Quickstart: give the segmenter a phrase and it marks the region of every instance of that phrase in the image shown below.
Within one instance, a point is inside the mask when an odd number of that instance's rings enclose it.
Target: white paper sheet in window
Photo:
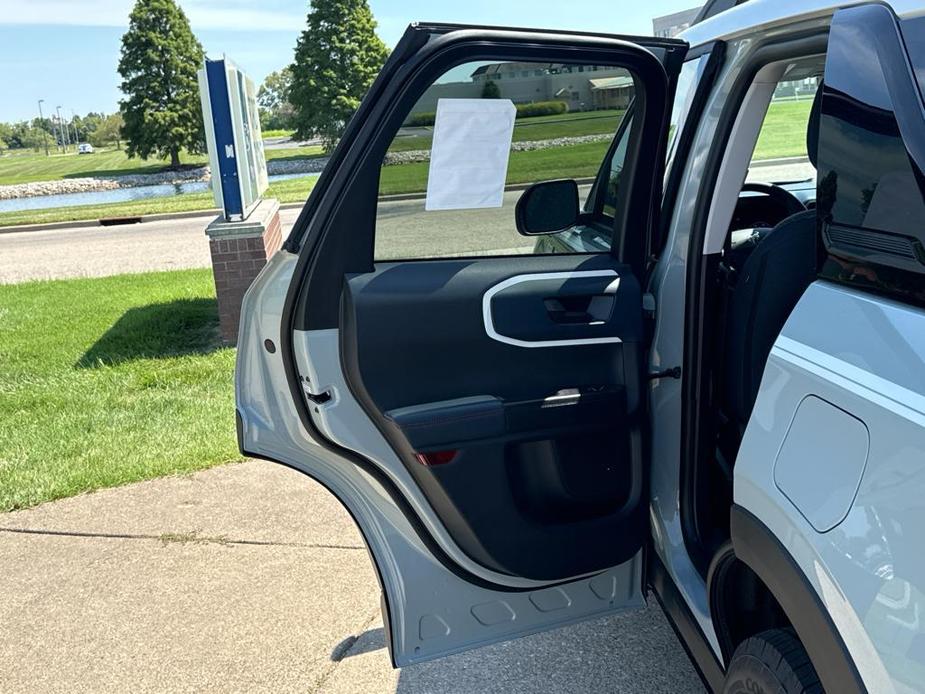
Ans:
[[[438,99],[429,170],[425,210],[441,210],[501,207],[516,113],[513,103],[507,99]]]

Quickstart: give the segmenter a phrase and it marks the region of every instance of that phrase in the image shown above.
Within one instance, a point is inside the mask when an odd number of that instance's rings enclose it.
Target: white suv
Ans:
[[[919,2],[860,3],[819,0],[711,2],[697,23],[676,40],[555,31],[417,24],[410,27],[364,99],[287,240],[250,289],[243,304],[236,381],[238,438],[243,453],[289,465],[325,485],[347,507],[365,538],[382,587],[382,610],[393,663],[402,666],[612,612],[640,608],[653,590],[710,689],[733,692],[925,692],[925,355],[925,7]],[[476,103],[486,63],[504,94],[560,95],[620,119],[612,130],[562,142],[547,138],[543,156],[520,154],[512,107]],[[378,196],[399,173],[410,176],[428,163],[396,163],[386,155],[410,114],[437,112],[426,202]],[[790,108],[805,113],[793,156],[757,161],[759,132],[787,81],[817,96]],[[442,121],[454,105],[473,109],[471,118]],[[531,188],[503,187],[505,174],[533,180]],[[562,114],[535,121],[556,129],[566,121]],[[576,162],[591,169],[587,180],[573,181]],[[788,179],[780,166],[808,170]]]

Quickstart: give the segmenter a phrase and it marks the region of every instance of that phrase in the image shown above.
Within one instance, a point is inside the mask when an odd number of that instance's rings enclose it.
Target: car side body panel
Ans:
[[[734,498],[773,531],[800,566],[826,608],[870,692],[920,691],[925,678],[925,555],[921,548],[921,530],[925,525],[925,311],[818,280],[803,296],[774,346],[736,464]],[[804,499],[796,498],[780,481],[802,469]],[[829,456],[850,456],[843,466]],[[828,513],[822,526],[817,520],[819,513]],[[845,441],[853,441],[850,453],[844,450]]]

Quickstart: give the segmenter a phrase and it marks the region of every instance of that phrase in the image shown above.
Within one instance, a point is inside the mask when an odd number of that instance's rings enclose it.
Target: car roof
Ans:
[[[766,31],[773,27],[803,20],[810,20],[814,18],[825,19],[831,16],[837,8],[858,4],[870,4],[870,0],[748,0],[736,6],[712,16],[692,26],[677,37],[695,46],[717,40],[728,40]],[[925,14],[925,4],[920,0],[889,0],[878,4],[887,4],[899,17],[904,18]]]

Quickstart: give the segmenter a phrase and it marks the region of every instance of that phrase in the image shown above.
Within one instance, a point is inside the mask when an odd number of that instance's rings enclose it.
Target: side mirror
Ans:
[[[556,180],[538,183],[525,190],[516,204],[515,213],[516,228],[520,234],[527,236],[557,233],[576,225],[580,216],[578,186],[574,180]]]

